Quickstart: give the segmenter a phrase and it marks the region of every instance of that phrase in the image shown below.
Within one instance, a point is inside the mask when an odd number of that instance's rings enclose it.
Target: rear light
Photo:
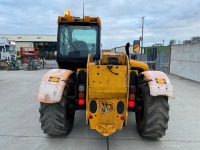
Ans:
[[[80,92],[79,95],[79,99],[84,99],[85,98],[85,94]]]
[[[121,120],[125,120],[125,117],[123,116],[120,117]]]
[[[132,101],[135,100],[135,94],[130,94],[129,99],[130,100]]]
[[[79,87],[79,92],[84,92],[85,90],[85,86],[81,85]]]
[[[134,108],[135,104],[135,100],[134,102],[135,98],[136,88],[135,86],[130,86],[129,91],[129,98],[128,107],[130,108]]]
[[[85,104],[85,100],[83,99],[78,99],[78,105],[82,106],[83,105]]]
[[[91,115],[89,115],[89,119],[93,119],[93,116]]]
[[[130,86],[129,91],[129,93],[135,94],[136,93],[136,89],[135,86]]]
[[[131,101],[128,102],[128,107],[130,108],[134,108],[135,104],[135,102],[131,100]]]
[[[85,104],[85,85],[79,85],[78,88],[78,92],[79,90],[78,95],[78,105],[80,106],[84,106]]]

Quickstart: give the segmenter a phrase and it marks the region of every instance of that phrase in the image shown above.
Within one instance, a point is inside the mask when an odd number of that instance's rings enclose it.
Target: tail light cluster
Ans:
[[[85,106],[86,101],[85,103],[86,97],[86,71],[83,69],[81,69],[78,73],[78,96],[77,94],[78,99],[77,97],[78,101],[77,102],[79,106]]]
[[[86,94],[85,89],[86,91],[85,85],[80,85],[79,83],[78,92],[78,105],[81,106],[85,105],[85,92]]]
[[[135,99],[136,87],[134,86],[130,86],[129,91],[129,96],[128,107],[130,108],[134,108],[135,106]]]
[[[138,80],[137,81],[138,77],[135,71],[131,71],[130,76],[130,82],[129,93],[129,97],[128,106],[131,110],[132,109],[135,107],[136,91],[136,87]]]

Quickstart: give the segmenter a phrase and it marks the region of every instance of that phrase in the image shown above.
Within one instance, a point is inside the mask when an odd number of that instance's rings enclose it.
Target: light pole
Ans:
[[[141,44],[141,53],[142,55],[143,47],[143,34],[144,22],[144,17],[146,16],[143,16],[142,19],[142,31]]]

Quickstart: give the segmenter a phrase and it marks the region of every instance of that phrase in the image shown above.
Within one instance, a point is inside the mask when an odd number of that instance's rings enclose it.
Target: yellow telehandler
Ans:
[[[137,129],[140,135],[147,138],[160,138],[164,135],[168,127],[169,111],[168,97],[174,98],[173,88],[168,78],[163,72],[157,71],[149,71],[149,67],[144,63],[134,60],[129,59],[125,53],[114,53],[109,51],[101,52],[101,22],[99,17],[95,17],[85,16],[82,18],[71,16],[70,12],[66,11],[64,16],[58,16],[58,23],[57,48],[57,62],[60,69],[53,69],[47,72],[43,77],[36,98],[41,104],[39,111],[40,115],[41,128],[44,133],[52,136],[69,134],[73,127],[74,118],[76,110],[85,110],[86,114],[86,123],[89,124],[90,128],[94,129],[104,136],[108,136],[127,125],[128,115],[129,112],[135,112]]]

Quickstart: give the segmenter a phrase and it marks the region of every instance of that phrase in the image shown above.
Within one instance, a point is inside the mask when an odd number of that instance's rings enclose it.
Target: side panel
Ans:
[[[127,56],[123,56],[122,57],[123,53],[119,54],[111,54],[107,52],[102,53],[102,60],[98,63],[93,63],[91,54],[88,56],[87,71],[87,90],[86,95],[87,93],[86,102],[86,123],[90,125],[91,129],[94,129],[104,136],[109,136],[118,130],[122,129],[123,125],[126,125],[128,118],[128,108],[129,90],[130,72],[130,68],[129,61]],[[124,57],[126,59],[123,61]]]
[[[109,71],[108,66],[104,65],[92,65],[94,66],[90,66],[88,74],[89,74],[89,87],[88,85],[89,91],[89,98],[117,98],[126,97],[127,93],[127,66],[125,65],[113,65],[111,69]]]
[[[173,87],[171,84],[169,79],[166,74],[160,71],[145,71],[143,72],[139,75],[141,78],[142,74],[144,76],[144,80],[150,80],[152,81],[148,82],[150,90],[150,94],[153,96],[163,95],[168,96],[174,99],[175,98],[174,94]]]
[[[71,70],[59,69],[53,69],[49,71],[43,76],[37,95],[36,98],[37,101],[44,103],[56,103],[60,101],[62,96],[62,94],[66,84],[66,82],[69,77],[73,72]]]
[[[126,124],[128,115],[127,112],[127,95],[129,87],[128,84],[129,78],[128,69],[127,65],[112,65],[112,69],[110,71],[107,67],[107,65],[96,65],[90,64],[88,70],[88,89],[86,115],[86,120],[89,122],[91,129],[95,129],[101,134],[104,136],[108,136],[115,132],[116,131],[122,129],[123,125]]]

